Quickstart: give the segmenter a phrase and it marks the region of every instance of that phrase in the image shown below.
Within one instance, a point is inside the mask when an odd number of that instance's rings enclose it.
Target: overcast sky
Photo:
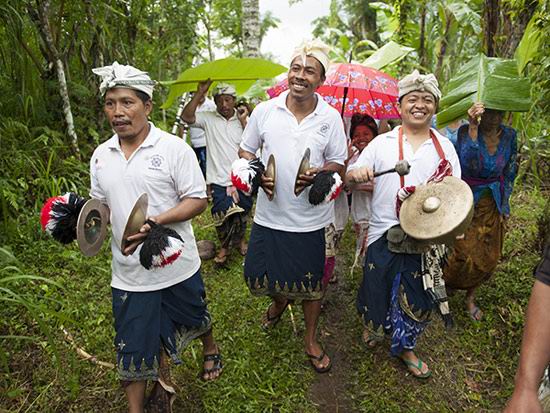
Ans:
[[[292,51],[304,39],[308,39],[312,38],[312,21],[319,17],[328,15],[329,11],[330,0],[303,0],[289,7],[288,0],[259,0],[260,12],[262,15],[267,11],[271,11],[274,16],[280,19],[279,27],[270,29],[263,40],[261,47],[262,53],[270,53],[283,65],[288,66]]]

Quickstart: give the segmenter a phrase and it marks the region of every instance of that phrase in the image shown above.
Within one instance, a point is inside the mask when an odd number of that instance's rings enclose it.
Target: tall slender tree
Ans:
[[[242,19],[241,26],[243,46],[243,57],[249,57],[256,58],[260,56],[260,23],[259,0],[242,0]]]

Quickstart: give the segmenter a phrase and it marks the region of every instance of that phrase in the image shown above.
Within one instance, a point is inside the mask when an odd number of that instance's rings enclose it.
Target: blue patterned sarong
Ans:
[[[384,236],[368,246],[363,278],[357,297],[357,308],[371,337],[381,341],[386,333],[391,336],[391,353],[396,356],[405,350],[413,350],[417,339],[427,325],[431,312],[435,305],[432,299],[424,289],[421,272],[421,254],[397,254],[388,250],[386,237]]]

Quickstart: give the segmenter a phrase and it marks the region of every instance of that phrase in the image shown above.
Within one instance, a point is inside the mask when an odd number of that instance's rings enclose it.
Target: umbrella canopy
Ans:
[[[367,114],[376,119],[383,119],[400,118],[397,109],[398,91],[397,80],[386,74],[375,69],[358,64],[348,63],[337,63],[331,65],[326,74],[326,79],[324,83],[317,91],[324,99],[328,103],[342,113],[342,106],[345,97],[345,104],[343,112],[344,116],[350,117],[355,113]],[[288,88],[287,80],[285,79],[267,91],[271,98],[277,96]]]
[[[225,58],[205,63],[195,67],[188,69],[181,73],[175,81],[164,81],[159,83],[171,87],[166,101],[161,108],[169,108],[175,100],[184,93],[195,91],[199,82],[209,79],[214,80],[213,87],[219,82],[227,82],[233,84],[236,88],[238,94],[242,94],[248,90],[258,79],[269,79],[274,77],[287,70],[284,66],[269,61],[264,59],[254,58]]]

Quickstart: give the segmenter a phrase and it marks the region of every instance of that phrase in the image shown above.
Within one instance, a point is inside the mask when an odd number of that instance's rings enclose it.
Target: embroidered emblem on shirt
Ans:
[[[152,155],[150,159],[150,164],[149,169],[160,170],[160,168],[164,160],[164,159],[161,155],[157,154],[153,155]]]
[[[325,136],[328,131],[330,128],[329,124],[327,123],[322,123],[318,132],[320,135]]]

